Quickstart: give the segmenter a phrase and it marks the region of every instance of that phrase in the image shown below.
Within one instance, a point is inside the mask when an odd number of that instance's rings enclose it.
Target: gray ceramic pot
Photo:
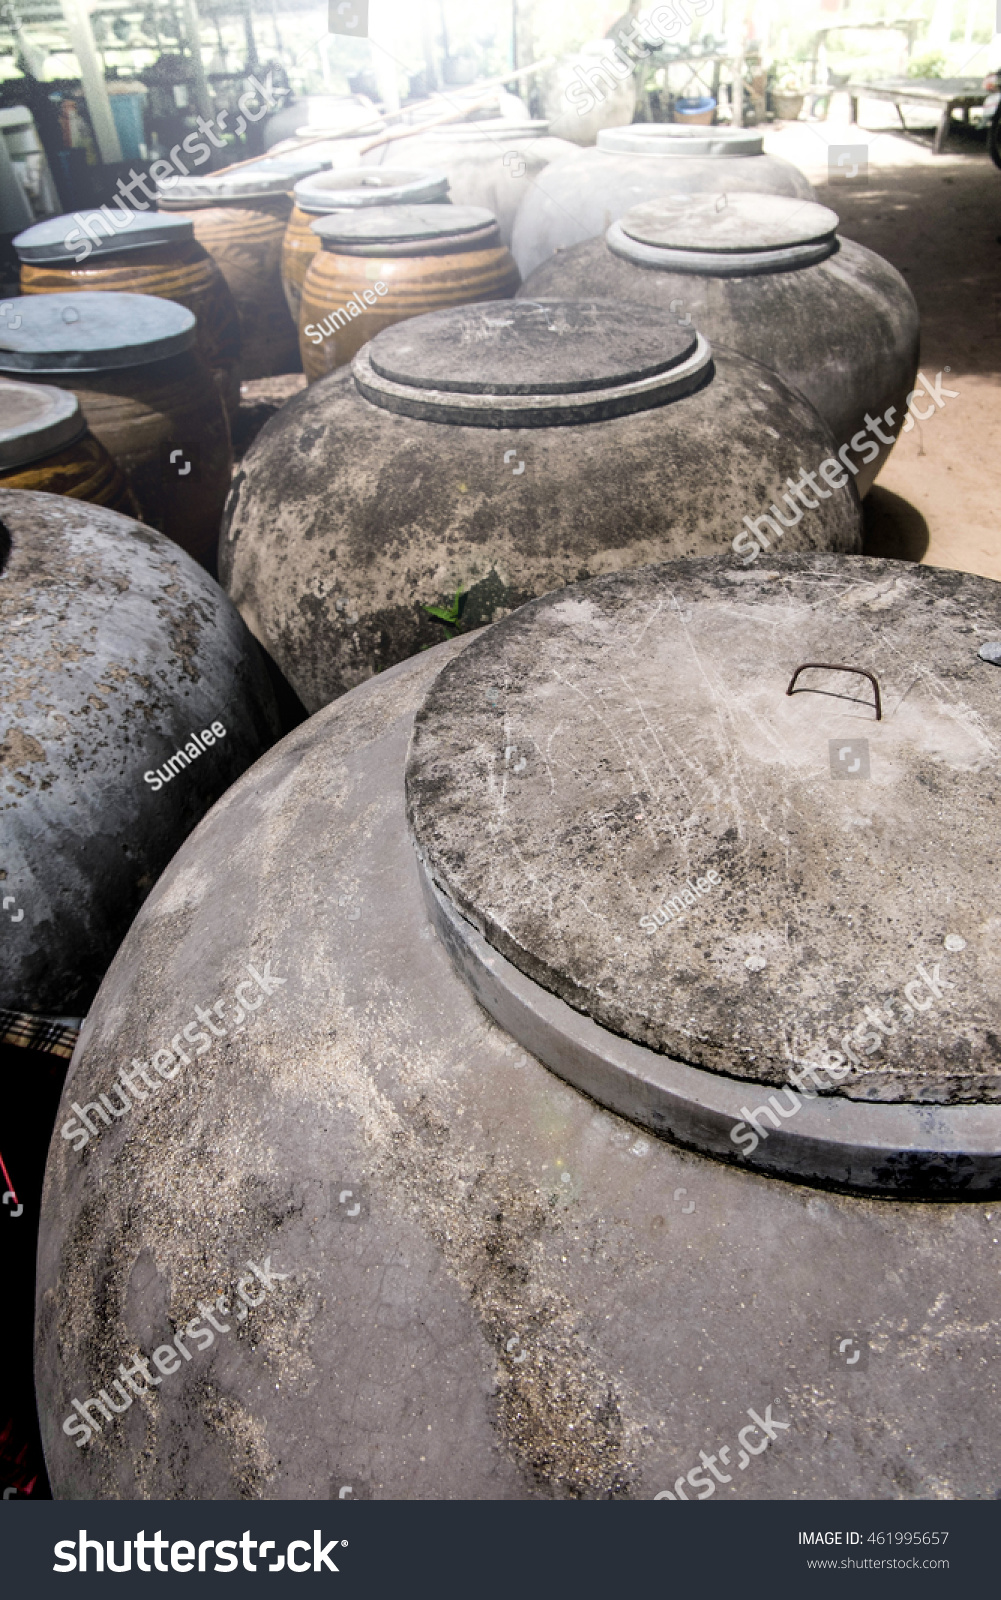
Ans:
[[[704,1498],[851,1500],[908,1499],[989,1498],[1001,1472],[999,1430],[971,1375],[996,1358],[997,1009],[992,767],[979,756],[1001,739],[995,668],[977,657],[977,639],[1001,632],[998,584],[898,563],[812,556],[737,575],[729,563],[684,563],[606,578],[540,599],[473,640],[444,645],[368,683],[297,730],[243,778],[187,842],[143,908],[86,1021],[59,1113],[47,1171],[38,1265],[37,1390],[48,1467],[57,1499]],[[828,1027],[856,1036],[859,1066],[792,1111],[777,1082],[816,1053]],[[799,654],[875,664],[883,697],[878,723],[869,683],[827,672],[785,693]],[[784,1108],[749,1157],[727,1128],[774,1094]],[[869,779],[838,780],[829,763],[829,741],[869,740]],[[649,934],[639,920],[688,878],[695,886],[683,916]],[[105,1092],[119,1113],[105,1125],[89,1107]],[[74,1101],[96,1126],[83,1146]]]
[[[259,652],[233,607],[207,574],[167,538],[112,511],[59,496],[0,489],[0,757],[4,786],[0,833],[6,932],[0,947],[0,1005],[19,1011],[82,1014],[138,908],[184,838],[225,790],[279,735],[274,698]]]
[[[374,673],[449,635],[431,606],[466,629],[494,619],[534,596],[580,577],[662,558],[713,554],[744,531],[742,518],[781,497],[790,478],[831,455],[834,439],[816,411],[771,371],[720,347],[712,355],[704,338],[639,308],[594,301],[541,305],[515,300],[462,307],[414,319],[378,334],[346,368],[295,399],[264,429],[236,475],[220,541],[220,563],[226,589],[309,709],[316,709]],[[860,507],[845,473],[846,486],[789,516],[786,547],[860,550]]]
[[[919,313],[913,296],[901,273],[873,251],[836,235],[838,216],[823,206],[787,197],[738,193],[715,197],[674,195],[639,206],[611,225],[606,236],[559,252],[539,267],[518,293],[528,299],[597,295],[648,305],[699,329],[714,344],[726,345],[769,365],[809,399],[826,421],[857,472],[857,488],[863,496],[872,485],[905,421],[907,398],[914,385],[919,356]],[[851,452],[851,439],[865,439]],[[868,428],[875,416],[878,433]]]
[[[524,279],[554,252],[603,234],[613,222],[639,203],[672,193],[718,193],[747,190],[814,199],[814,191],[805,176],[790,161],[763,153],[763,136],[752,131],[715,128],[688,128],[672,124],[646,124],[601,130],[595,146],[552,164],[536,179],[522,201],[512,234],[512,250]]]

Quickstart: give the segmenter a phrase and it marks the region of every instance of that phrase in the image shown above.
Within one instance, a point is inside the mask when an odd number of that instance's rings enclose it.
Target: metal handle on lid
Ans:
[[[797,667],[794,672],[786,692],[787,695],[792,695],[798,675],[803,671],[809,669],[815,669],[848,672],[854,672],[866,677],[873,685],[875,697],[876,720],[881,720],[881,697],[878,682],[874,674],[866,669],[851,665],[807,662]]]

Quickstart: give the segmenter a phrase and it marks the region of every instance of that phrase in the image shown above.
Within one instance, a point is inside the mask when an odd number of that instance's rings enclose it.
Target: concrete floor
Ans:
[[[922,369],[933,383],[941,370],[943,386],[958,392],[899,440],[866,504],[866,553],[911,559],[1001,580],[1001,531],[996,500],[1001,434],[998,375],[1001,370],[1001,174],[988,159],[983,138],[955,122],[945,154],[931,155],[931,126],[906,134],[894,127],[894,109],[871,102],[859,107],[865,126],[848,125],[847,98],[836,96],[827,122],[777,124],[766,136],[766,149],[796,162],[815,184],[819,199],[840,214],[843,235],[880,252],[905,275],[917,300],[922,320]],[[830,145],[864,145],[868,154],[867,182],[830,182]],[[907,111],[908,124],[922,120]]]

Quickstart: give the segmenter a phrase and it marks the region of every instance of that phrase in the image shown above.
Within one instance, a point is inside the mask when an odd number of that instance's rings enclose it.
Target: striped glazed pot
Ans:
[[[242,348],[240,375],[246,381],[300,370],[296,332],[282,290],[280,273],[282,245],[292,205],[289,194],[270,194],[188,210],[184,201],[160,196],[159,206],[190,217],[196,239],[214,260],[232,294],[239,319]]]
[[[62,495],[100,505],[134,518],[140,517],[138,503],[121,470],[103,445],[88,431],[75,442],[43,458],[24,465],[0,471],[0,487]]]
[[[100,251],[82,263],[21,263],[22,295],[71,292],[76,290],[141,293],[175,301],[196,315],[198,345],[216,383],[230,419],[235,415],[239,402],[241,338],[239,317],[233,295],[215,260],[194,237],[106,255]]]
[[[303,368],[310,384],[347,363],[367,341],[385,328],[418,315],[463,304],[511,298],[520,284],[519,272],[491,214],[480,208],[427,205],[378,208],[366,214],[336,213],[312,225],[322,244],[308,269],[302,295],[299,339]]]
[[[309,265],[322,246],[320,240],[311,225],[319,218],[339,211],[365,209],[375,206],[421,205],[447,202],[449,181],[444,174],[396,167],[374,168],[370,166],[318,173],[297,182],[294,193],[295,201],[284,238],[282,257],[282,284],[291,315],[298,324],[302,290]]]

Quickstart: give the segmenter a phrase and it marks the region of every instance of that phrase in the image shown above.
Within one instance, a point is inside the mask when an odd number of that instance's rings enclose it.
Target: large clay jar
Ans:
[[[83,500],[138,517],[138,504],[121,470],[88,428],[74,394],[55,387],[0,380],[0,485],[6,488],[32,490]]]
[[[302,290],[308,267],[320,248],[320,238],[312,231],[312,224],[319,218],[337,212],[371,207],[442,203],[448,200],[448,181],[446,175],[399,168],[353,168],[320,173],[297,183],[294,192],[295,200],[285,235],[282,254],[282,284],[291,315],[298,326]]]
[[[546,121],[524,122],[498,118],[437,127],[377,147],[361,158],[367,163],[397,166],[406,161],[422,168],[447,173],[452,201],[457,205],[484,207],[497,219],[503,243],[510,247],[517,211],[547,166],[575,153],[575,145],[550,135]]]
[[[518,293],[529,299],[593,295],[646,304],[697,328],[709,338],[768,364],[811,401],[845,450],[861,496],[869,490],[904,423],[908,394],[913,388],[919,357],[919,312],[902,274],[871,250],[837,236],[838,215],[817,204],[785,197],[740,193],[720,197],[673,195],[636,207],[611,226],[606,236],[557,253],[536,270]],[[876,431],[867,426],[875,415]]]
[[[172,300],[195,314],[199,347],[221,393],[228,414],[232,419],[239,405],[240,326],[233,295],[214,261],[194,238],[192,221],[180,216],[108,208],[118,233],[100,212],[90,215],[95,237],[85,237],[73,216],[50,218],[25,231],[13,241],[21,262],[20,278],[23,295],[86,290],[139,293]],[[97,229],[102,222],[108,232]]]
[[[197,347],[195,318],[188,309],[153,296],[89,292],[22,297],[13,302],[7,326],[0,328],[0,373],[73,391],[89,427],[126,474],[145,521],[164,532],[214,572],[217,534],[232,471],[230,433],[221,397]]]
[[[565,582],[662,558],[714,554],[746,530],[741,519],[782,498],[787,480],[832,455],[834,438],[814,408],[771,370],[639,308],[599,301],[540,304],[516,300],[435,313],[381,332],[344,370],[294,398],[262,431],[235,477],[220,543],[221,581],[311,712],[371,675],[442,639],[445,626],[474,628]],[[847,473],[842,486],[807,512],[789,497],[787,547],[860,550],[862,509]]]
[[[1001,1475],[1001,1435],[981,1382],[996,1360],[1001,1056],[995,751],[1001,743],[998,668],[977,657],[977,640],[1001,638],[1001,585],[900,562],[802,555],[737,575],[729,562],[676,563],[612,575],[540,598],[465,645],[456,640],[375,679],[297,729],[240,781],[182,848],[136,919],[86,1020],[50,1143],[38,1258],[36,1377],[47,1463],[56,1499],[285,1501],[529,1499],[914,1502],[991,1499]],[[800,657],[875,667],[885,694],[880,722],[866,680],[827,672],[785,694]],[[868,746],[868,781],[836,781],[830,744]],[[91,1108],[104,1093],[117,1113],[106,1125]]]
[[[252,380],[300,370],[296,329],[289,313],[281,283],[281,256],[283,239],[292,208],[291,191],[299,177],[330,163],[306,151],[302,157],[260,162],[215,175],[175,179],[169,189],[158,187],[157,204],[161,211],[187,216],[193,225],[194,237],[214,260],[231,290],[239,318],[241,338],[241,379]]]
[[[815,200],[813,188],[797,167],[782,158],[763,153],[763,135],[748,130],[688,128],[672,124],[643,124],[601,130],[595,149],[579,150],[540,174],[523,199],[513,231],[512,249],[524,278],[556,251],[604,234],[613,221],[638,204],[673,192],[722,194],[742,189]]]
[[[495,219],[480,207],[421,205],[338,212],[311,224],[321,246],[307,270],[301,298],[299,336],[303,368],[310,383],[344,365],[375,334],[391,325],[440,308],[512,297],[521,281],[512,257],[502,242]]]
[[[178,846],[238,775],[272,743],[279,732],[274,698],[260,653],[234,609],[216,585],[174,542],[126,517],[61,496],[0,489],[0,760],[5,784],[2,829],[3,891],[24,914],[0,943],[0,1006],[28,1013],[83,1014],[135,913]]]

